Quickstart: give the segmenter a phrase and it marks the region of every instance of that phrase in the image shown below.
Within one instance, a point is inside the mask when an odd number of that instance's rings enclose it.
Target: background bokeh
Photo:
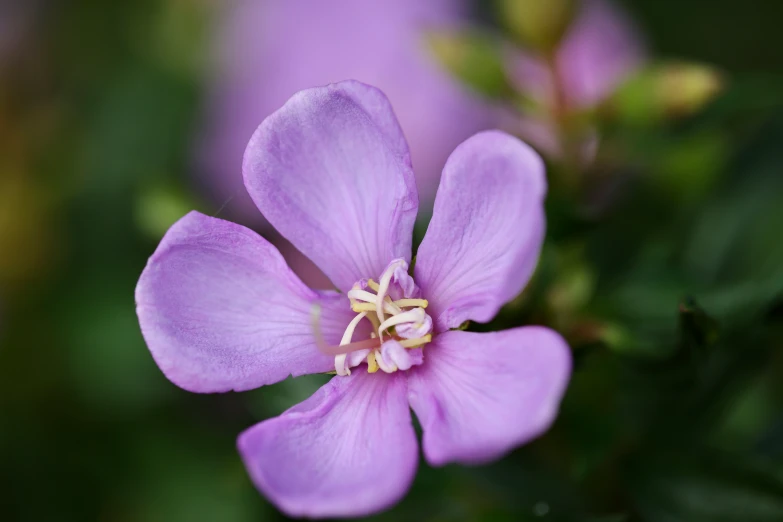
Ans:
[[[526,291],[488,325],[470,325],[475,331],[533,323],[552,325],[567,337],[574,351],[575,373],[557,422],[548,434],[497,463],[479,467],[421,468],[408,497],[378,520],[719,521],[783,521],[783,82],[783,3],[769,0],[628,0],[621,2],[642,51],[633,70],[595,104],[560,104],[554,116],[513,70],[523,53],[554,57],[560,12],[575,8],[568,0],[545,2],[550,11],[523,10],[532,1],[462,2],[337,2],[329,9],[282,7],[283,2],[195,0],[0,0],[0,521],[259,521],[285,518],[253,489],[233,446],[239,431],[306,398],[326,377],[300,378],[243,394],[197,395],[180,390],[163,377],[144,346],[134,310],[133,291],[142,268],[168,226],[190,209],[240,221],[275,240],[308,282],[324,283],[246,204],[239,181],[242,150],[254,126],[297,89],[353,76],[386,89],[409,137],[424,202],[450,149],[477,129],[498,126],[517,131],[541,149],[549,164],[548,237],[537,273]],[[426,211],[416,233],[426,230]]]

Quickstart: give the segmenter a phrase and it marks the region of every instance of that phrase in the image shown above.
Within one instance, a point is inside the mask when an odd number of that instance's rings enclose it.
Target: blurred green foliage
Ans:
[[[778,43],[783,5],[769,2],[630,0],[625,3],[647,33],[657,56],[712,64],[725,82],[719,98],[703,106],[715,76],[688,69],[656,69],[633,81],[601,115],[601,147],[595,163],[580,173],[580,190],[560,190],[564,166],[551,163],[552,193],[548,202],[549,234],[539,268],[528,289],[489,325],[470,324],[469,329],[482,330],[532,323],[550,324],[567,336],[575,353],[574,377],[557,423],[548,435],[489,466],[430,468],[423,464],[408,497],[377,520],[744,522],[783,520],[783,107],[783,48]],[[211,15],[209,2],[166,0],[129,2],[77,1],[40,3],[18,52],[0,66],[0,519],[12,521],[252,521],[284,518],[252,488],[233,446],[238,432],[306,397],[324,381],[321,376],[291,380],[249,393],[205,396],[187,393],[170,384],[155,366],[140,335],[132,298],[136,279],[165,228],[188,209],[220,210],[193,186],[190,150],[202,93],[201,82]],[[509,93],[490,40],[437,41],[461,78],[496,97]],[[507,24],[499,23],[495,4],[483,3],[475,9],[488,31],[512,30],[540,44],[561,29],[536,34],[513,2],[504,2]],[[672,81],[675,73],[677,119],[665,118],[650,100],[649,86]]]
[[[434,31],[426,35],[426,41],[430,50],[436,59],[446,67],[456,80],[463,83],[479,93],[493,99],[502,99],[511,95],[513,90],[509,83],[503,62],[501,41],[488,32],[477,28],[447,28]]]

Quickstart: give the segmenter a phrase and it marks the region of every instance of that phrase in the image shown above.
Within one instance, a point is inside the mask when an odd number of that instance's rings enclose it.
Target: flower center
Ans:
[[[338,375],[350,375],[352,368],[366,361],[369,374],[380,370],[390,374],[398,370],[407,370],[423,361],[423,346],[432,340],[432,319],[425,311],[428,301],[421,298],[419,289],[408,272],[408,263],[401,258],[391,262],[381,275],[378,282],[368,279],[357,282],[347,294],[350,300],[352,310],[357,314],[351,321],[344,332],[339,347],[329,346],[324,343],[316,325],[316,336],[320,350],[335,357],[335,370]],[[354,335],[367,336],[364,340],[353,342]]]

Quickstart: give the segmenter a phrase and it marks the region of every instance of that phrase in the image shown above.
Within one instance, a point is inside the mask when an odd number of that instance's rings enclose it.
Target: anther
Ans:
[[[367,356],[368,369],[368,373],[374,373],[378,371],[379,367],[376,360],[375,354],[375,350],[372,350]]]
[[[376,306],[374,302],[372,303],[354,303],[350,308],[355,312],[372,312],[376,311]],[[402,311],[398,308],[393,306],[392,301],[384,301],[384,309],[387,314],[393,315]]]
[[[429,302],[425,299],[400,299],[392,302],[392,303],[401,308],[410,307],[427,308]]]
[[[398,341],[404,348],[413,348],[424,345],[432,341],[432,334],[427,334],[424,336],[419,338],[411,339],[402,339]]]
[[[386,292],[387,292],[396,268],[400,267],[406,264],[404,260],[399,260],[396,262],[391,263],[381,277],[378,285],[376,305],[376,309],[377,317],[382,324],[384,320],[383,307],[383,301],[386,296]]]
[[[408,323],[421,324],[424,320],[426,315],[423,308],[413,308],[415,309],[400,313],[389,318],[382,322],[378,328],[379,336],[381,336],[381,332],[390,328],[390,327],[404,323]]]

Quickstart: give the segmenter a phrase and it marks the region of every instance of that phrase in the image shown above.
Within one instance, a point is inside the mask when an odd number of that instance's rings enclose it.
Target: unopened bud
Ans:
[[[624,122],[641,125],[655,123],[663,119],[687,116],[699,111],[722,91],[724,81],[719,72],[711,66],[678,62],[655,64],[643,70],[618,90],[609,102],[609,107],[616,117]]]
[[[536,49],[544,53],[548,53],[556,48],[562,37],[572,20],[575,9],[575,0],[498,0],[498,8],[502,23],[522,44]]]

